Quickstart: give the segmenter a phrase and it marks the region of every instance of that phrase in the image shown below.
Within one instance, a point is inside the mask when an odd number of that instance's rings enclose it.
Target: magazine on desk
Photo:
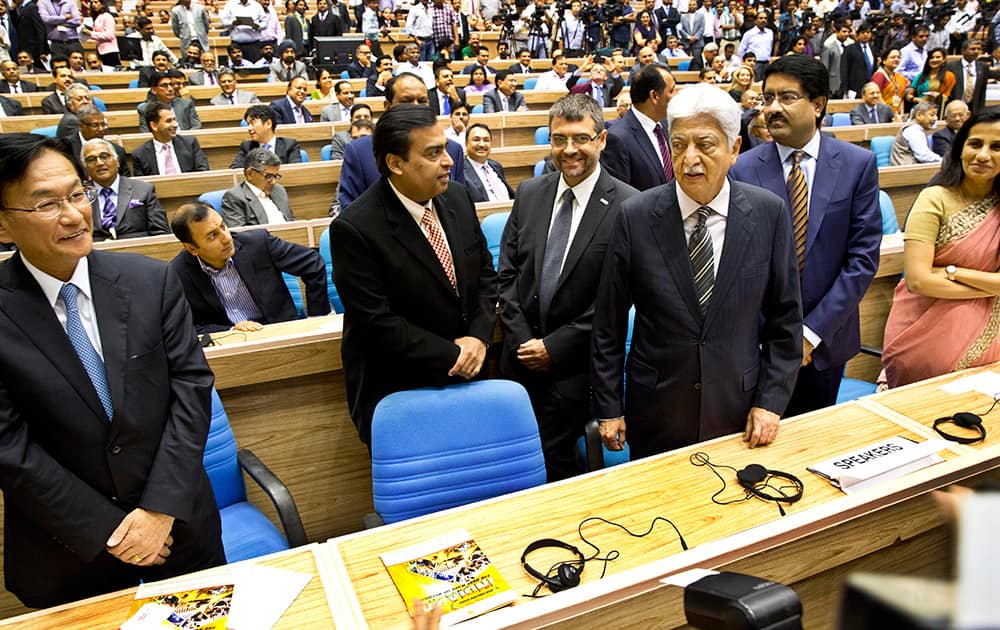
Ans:
[[[466,530],[460,529],[408,547],[383,554],[381,559],[412,616],[414,612],[414,600],[423,600],[427,607],[442,606],[442,627],[452,625],[514,602],[517,597],[492,563]]]

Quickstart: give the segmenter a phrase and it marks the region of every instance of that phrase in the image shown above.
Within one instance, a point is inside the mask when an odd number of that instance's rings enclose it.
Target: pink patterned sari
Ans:
[[[886,325],[883,359],[889,386],[894,387],[970,367],[984,365],[1000,360],[1000,301],[995,298],[953,299],[930,298],[910,292],[903,278],[895,289],[893,303]],[[948,265],[991,272],[1000,272],[1000,200],[994,193],[982,201],[972,204],[948,219],[940,228],[935,247],[934,267],[943,267]]]

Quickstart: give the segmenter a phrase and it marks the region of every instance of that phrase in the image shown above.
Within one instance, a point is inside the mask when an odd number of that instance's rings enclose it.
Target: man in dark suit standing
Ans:
[[[280,179],[280,162],[275,154],[265,148],[256,148],[247,154],[243,170],[245,181],[226,191],[221,202],[221,213],[228,227],[238,227],[248,225],[276,224],[296,220],[289,205],[288,194],[282,186],[277,183]]]
[[[32,93],[38,91],[38,86],[34,83],[20,80],[20,73],[17,64],[11,60],[5,60],[0,65],[0,73],[2,73],[4,80],[0,82],[0,93]]]
[[[788,212],[779,198],[764,190],[727,179],[727,172],[739,154],[740,106],[723,91],[710,85],[688,86],[671,101],[668,114],[675,181],[625,200],[610,237],[593,320],[593,399],[604,445],[613,450],[623,449],[627,421],[628,440],[633,458],[647,456],[739,431],[751,448],[773,442],[801,360],[801,311],[794,245]],[[626,366],[625,342],[630,309],[635,306],[634,332]]]
[[[282,272],[301,277],[306,287],[306,309],[309,316],[322,316],[330,313],[325,266],[320,255],[313,249],[276,238],[263,228],[231,233],[219,214],[204,203],[196,202],[182,205],[171,220],[171,230],[185,247],[171,262],[170,266],[180,279],[185,294],[192,310],[194,325],[199,334],[232,329],[245,332],[260,330],[263,324],[292,320],[297,318],[295,306],[282,276]]]
[[[153,102],[145,109],[144,116],[147,124],[152,133],[152,139],[136,148],[132,155],[135,176],[166,174],[177,174],[195,171],[210,171],[208,161],[195,136],[177,136],[178,124],[170,106],[159,102]]]
[[[501,70],[495,76],[495,89],[483,94],[484,113],[491,113],[507,111],[524,111],[528,110],[523,94],[517,91],[517,73]]]
[[[464,89],[455,87],[453,72],[448,66],[439,66],[435,71],[435,87],[428,91],[428,100],[431,110],[438,116],[444,115],[450,116],[453,108],[466,102],[466,95]]]
[[[257,148],[264,148],[275,154],[282,164],[302,163],[300,144],[294,138],[280,137],[276,136],[277,121],[274,110],[268,106],[258,104],[248,108],[244,115],[250,140],[241,143],[238,152],[229,168],[243,168],[248,153]]]
[[[466,187],[473,202],[506,201],[513,198],[514,193],[506,180],[503,166],[498,162],[489,158],[491,150],[492,133],[489,127],[482,123],[472,123],[466,131],[466,154],[464,166]]]
[[[44,114],[63,114],[67,112],[65,100],[65,91],[74,83],[73,72],[68,66],[60,66],[51,71],[54,78],[54,91],[42,100],[42,109]]]
[[[846,98],[856,98],[861,94],[863,86],[870,81],[874,71],[878,69],[878,51],[874,49],[872,42],[872,27],[867,23],[863,23],[857,29],[855,42],[845,47],[840,60],[840,93]]]
[[[4,174],[0,195],[0,241],[17,244],[18,253],[0,265],[0,324],[5,342],[0,347],[3,384],[0,388],[0,471],[5,504],[5,584],[26,606],[47,607],[225,563],[218,509],[202,461],[210,420],[210,397],[213,375],[198,344],[180,283],[163,263],[143,256],[91,251],[91,193],[83,188],[82,175],[58,141],[32,134],[0,135],[0,169]]]
[[[983,51],[983,45],[981,40],[972,38],[963,39],[961,50],[961,59],[947,62],[945,66],[946,70],[951,71],[955,77],[956,81],[949,97],[949,101],[960,100],[971,103],[974,87],[980,68],[977,64],[977,60]],[[984,67],[988,64],[980,64]]]
[[[865,84],[859,95],[863,101],[850,110],[851,125],[879,124],[892,122],[896,117],[894,110],[881,101],[881,90],[877,84],[870,82]]]
[[[371,145],[381,177],[331,223],[330,236],[336,286],[345,307],[342,352],[349,409],[362,441],[369,445],[371,421],[376,403],[394,391],[468,381],[480,373],[495,325],[496,275],[473,205],[464,187],[448,182],[453,159],[446,149],[446,139],[427,105],[398,104],[381,114]],[[362,138],[347,145],[347,150],[361,142]]]
[[[302,77],[296,77],[288,83],[285,97],[271,102],[269,106],[274,110],[277,124],[306,124],[312,122],[312,115],[304,105],[308,94],[308,81]]]
[[[846,362],[860,350],[860,321],[858,307],[878,267],[881,238],[881,215],[878,203],[878,174],[875,156],[871,151],[821,134],[818,129],[826,110],[829,79],[827,69],[817,60],[801,55],[790,55],[770,63],[764,75],[764,117],[773,140],[742,155],[730,172],[734,179],[760,186],[782,197],[791,209],[801,281],[804,332],[802,366],[786,415],[795,415],[834,404]]]
[[[674,92],[674,80],[666,66],[654,63],[643,67],[633,76],[630,88],[632,106],[622,119],[610,127],[607,139],[607,149],[601,153],[601,162],[611,175],[641,191],[666,183],[673,178],[667,133],[660,121],[665,118],[668,104]]]
[[[638,191],[609,175],[598,163],[606,135],[601,105],[586,95],[568,95],[555,103],[549,113],[552,161],[557,171],[521,183],[502,239],[499,268],[500,312],[505,335],[500,367],[504,375],[523,384],[529,392],[538,422],[549,482],[582,473],[575,455],[575,443],[590,418],[590,347],[595,298],[610,234],[623,202]]]
[[[119,175],[119,160],[113,145],[103,138],[94,138],[85,143],[82,150],[82,160],[87,173],[94,185],[96,195],[92,204],[93,212],[94,237],[99,240],[148,236],[168,233],[166,215],[152,184]]]

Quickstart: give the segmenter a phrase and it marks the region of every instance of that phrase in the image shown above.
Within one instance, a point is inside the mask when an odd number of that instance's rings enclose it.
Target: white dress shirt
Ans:
[[[270,197],[262,190],[250,183],[246,182],[248,187],[261,204],[267,217],[267,224],[277,224],[286,223],[284,216]]]
[[[507,187],[496,171],[490,166],[488,162],[479,162],[470,158],[470,163],[473,165],[477,175],[482,181],[490,201],[506,201],[511,199]]]
[[[601,168],[599,164],[592,174],[572,188],[567,184],[564,178],[560,176],[557,188],[549,226],[549,233],[551,233],[552,227],[561,204],[564,192],[569,189],[573,190],[574,200],[572,208],[571,223],[566,246],[560,266],[560,274],[576,233],[601,173]]]
[[[728,177],[724,182],[722,189],[710,202],[705,205],[713,210],[706,219],[706,225],[712,244],[713,252],[713,276],[717,275],[724,245],[731,189]],[[702,204],[695,201],[685,194],[681,187],[677,185],[676,190],[679,208],[681,213],[686,244],[689,240],[698,223],[698,211]]]
[[[173,162],[177,173],[182,172],[176,153],[171,143],[165,144],[153,139],[152,141],[154,147],[158,170],[158,174],[167,174],[165,163],[164,147],[169,146],[171,154],[173,155]]]
[[[903,137],[906,141],[916,160],[920,163],[930,163],[942,161],[942,157],[930,149],[927,133],[919,124],[907,124],[900,132]]]
[[[87,257],[82,257],[78,262],[76,269],[68,282],[74,284],[78,290],[77,304],[82,324],[92,345],[103,360],[103,353],[98,324],[89,277],[89,263]],[[66,283],[42,271],[31,263],[22,252],[22,260],[29,272],[39,285],[49,304],[52,308],[61,326],[65,331],[67,324],[67,313],[65,304],[59,297],[59,293],[62,287]]]
[[[650,118],[634,107],[630,109],[635,115],[645,133],[647,138],[652,145],[658,157],[660,164],[663,164],[663,156],[660,150],[659,142],[655,135],[654,130],[658,123]],[[663,130],[665,142],[669,143],[669,138],[665,129]]]

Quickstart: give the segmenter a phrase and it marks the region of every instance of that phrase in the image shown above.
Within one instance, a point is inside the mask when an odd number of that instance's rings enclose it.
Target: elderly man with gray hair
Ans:
[[[627,428],[632,457],[644,457],[738,431],[751,448],[774,441],[801,362],[802,318],[798,272],[789,211],[782,200],[766,190],[730,180],[726,174],[739,155],[740,107],[722,89],[704,84],[687,87],[671,100],[667,113],[674,180],[625,200],[610,239],[594,312],[592,378],[594,409],[606,447],[622,450]],[[630,307],[635,306],[634,330],[626,366],[625,346]]]
[[[95,190],[95,198],[92,203],[94,240],[125,238],[164,234],[168,232],[166,215],[152,184],[119,175],[119,158],[113,144],[102,138],[92,138],[84,143],[80,157]]]
[[[68,138],[78,132],[78,121],[76,113],[81,107],[93,104],[91,92],[88,86],[79,83],[75,83],[66,89],[66,111],[58,124],[56,135],[60,138]]]
[[[221,206],[221,213],[228,227],[237,227],[247,225],[276,224],[295,220],[286,191],[278,182],[281,178],[280,169],[281,163],[277,155],[266,149],[258,148],[250,151],[245,158],[244,167],[245,181],[229,190],[224,194]]]
[[[927,101],[920,101],[911,109],[909,122],[902,127],[896,136],[890,150],[890,166],[940,162],[944,159],[931,149],[928,133],[933,129],[937,120],[937,104]]]
[[[106,114],[95,106],[91,104],[82,106],[76,110],[78,132],[66,138],[71,145],[73,158],[79,160],[85,142],[94,138],[104,138],[109,128]],[[112,144],[114,150],[117,155],[119,164],[119,174],[127,176],[131,175],[126,154],[123,146]]]

